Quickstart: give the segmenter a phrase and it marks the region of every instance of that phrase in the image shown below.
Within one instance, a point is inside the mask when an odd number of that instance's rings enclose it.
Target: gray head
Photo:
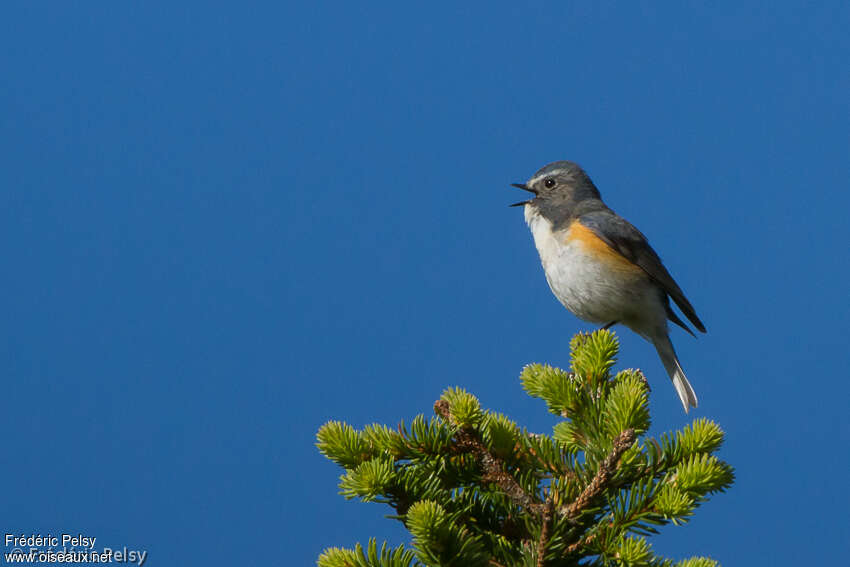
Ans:
[[[574,214],[577,205],[588,200],[602,207],[600,193],[585,172],[578,164],[568,161],[558,161],[548,164],[540,169],[524,184],[512,184],[513,186],[533,193],[535,197],[530,200],[512,204],[511,206],[529,205],[537,208],[545,216],[554,221],[559,221]]]

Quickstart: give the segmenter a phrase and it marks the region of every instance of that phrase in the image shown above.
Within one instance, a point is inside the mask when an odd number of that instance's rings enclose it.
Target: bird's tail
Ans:
[[[687,379],[682,369],[672,344],[668,336],[664,333],[659,337],[653,339],[653,343],[667,372],[671,379],[685,411],[687,414],[690,406],[697,407],[698,402],[697,397],[691,385]]]

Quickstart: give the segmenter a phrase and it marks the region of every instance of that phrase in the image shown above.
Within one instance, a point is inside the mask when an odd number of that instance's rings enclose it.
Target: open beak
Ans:
[[[537,191],[528,187],[526,184],[519,184],[515,183],[510,185],[514,187],[533,193],[537,196]],[[514,207],[518,206],[525,205],[531,202],[530,200],[524,201],[519,202],[509,205],[510,207]]]

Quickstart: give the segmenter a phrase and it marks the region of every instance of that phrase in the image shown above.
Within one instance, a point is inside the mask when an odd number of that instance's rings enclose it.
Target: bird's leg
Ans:
[[[604,325],[600,330],[606,330],[619,322],[615,320],[616,321],[612,321]]]

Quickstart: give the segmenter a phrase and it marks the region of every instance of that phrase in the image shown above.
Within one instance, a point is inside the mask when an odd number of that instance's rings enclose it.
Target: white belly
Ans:
[[[614,269],[587,252],[579,241],[566,241],[566,231],[552,232],[550,222],[537,213],[537,209],[527,205],[525,209],[526,220],[532,232],[550,288],[558,300],[577,317],[590,322],[603,324],[613,321],[622,322],[640,334],[659,324],[665,325],[666,314],[660,294],[646,275],[641,272],[629,273]]]

